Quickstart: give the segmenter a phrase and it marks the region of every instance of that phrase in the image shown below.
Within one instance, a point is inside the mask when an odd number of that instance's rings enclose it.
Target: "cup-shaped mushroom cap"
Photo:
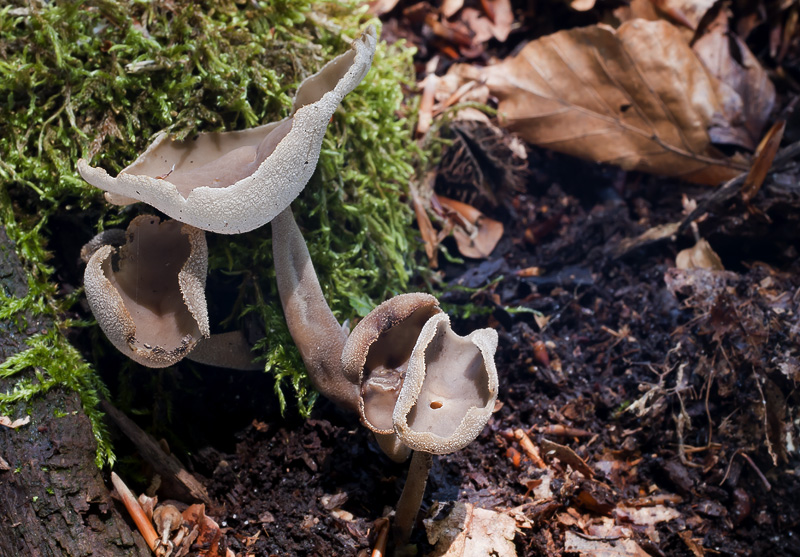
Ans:
[[[400,294],[381,304],[358,323],[348,338],[342,353],[343,374],[350,381],[360,386],[359,411],[363,423],[373,432],[383,434],[393,434],[392,412],[400,391],[408,362],[423,326],[433,315],[441,312],[436,298],[426,293]]]
[[[195,138],[176,142],[164,133],[158,134],[148,149],[113,179],[104,169],[92,167],[82,158],[76,168],[87,182],[106,191],[106,200],[121,205],[142,201],[178,220],[204,230],[227,234],[248,232],[270,221],[291,203],[303,189],[315,170],[327,125],[342,99],[359,84],[370,68],[377,42],[374,28],[370,27],[353,44],[353,48],[325,65],[318,73],[309,77],[299,86],[294,103],[295,113],[289,118],[243,131],[202,133]]]
[[[85,290],[90,307],[103,331],[115,347],[135,361],[149,367],[166,367],[182,359],[201,339],[210,336],[205,293],[205,283],[208,261],[208,255],[205,234],[200,230],[173,220],[162,221],[157,217],[143,214],[131,222],[126,233],[126,243],[118,249],[110,244],[96,250],[89,260],[84,275]]]
[[[486,424],[493,410],[498,392],[498,380],[494,357],[498,341],[497,332],[492,329],[480,329],[463,338],[451,330],[449,317],[442,312],[430,318],[425,325],[408,363],[404,384],[393,413],[395,431],[402,442],[413,450],[436,454],[446,454],[462,449],[476,438]]]

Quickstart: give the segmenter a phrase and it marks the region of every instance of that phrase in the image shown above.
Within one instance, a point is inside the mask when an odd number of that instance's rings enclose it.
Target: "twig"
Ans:
[[[384,557],[386,554],[386,550],[389,528],[389,519],[381,518],[376,521],[376,529],[379,531],[376,539],[375,546],[371,554],[371,557]]]
[[[542,469],[548,467],[541,457],[538,449],[526,433],[521,429],[517,429],[513,432],[521,447],[526,454],[533,462],[536,467]]]
[[[133,494],[126,485],[116,473],[112,472],[111,475],[112,482],[115,488],[120,495],[123,503],[142,536],[150,549],[154,552],[158,541],[158,537],[153,526],[147,518],[142,508]]]

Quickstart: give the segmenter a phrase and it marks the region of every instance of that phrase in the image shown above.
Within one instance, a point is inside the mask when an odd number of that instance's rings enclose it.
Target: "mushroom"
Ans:
[[[435,297],[423,293],[401,294],[381,304],[359,322],[348,337],[333,315],[324,298],[304,241],[290,210],[286,210],[272,221],[274,260],[279,293],[290,332],[299,349],[315,387],[345,408],[359,411],[362,423],[372,431],[383,451],[392,459],[401,462],[414,450],[407,481],[397,507],[395,518],[395,539],[400,545],[407,542],[422,499],[433,455],[450,453],[465,447],[477,437],[491,416],[498,393],[498,378],[494,360],[498,339],[494,329],[479,329],[462,338],[451,330],[449,317],[442,312]]]
[[[205,234],[200,230],[173,220],[160,221],[157,216],[143,215],[134,219],[127,228],[124,245],[118,248],[110,244],[98,245],[105,238],[119,239],[116,234],[105,233],[103,237],[90,242],[84,252],[88,259],[84,276],[85,290],[90,307],[103,331],[115,347],[138,363],[150,367],[166,367],[182,359],[200,340],[210,335],[205,295],[205,286],[208,258]]]
[[[406,482],[396,509],[394,529],[396,542],[401,545],[407,542],[422,500],[433,455],[449,454],[465,447],[478,436],[490,418],[498,393],[498,378],[494,358],[498,341],[497,331],[489,328],[479,329],[462,338],[451,330],[449,315],[442,313],[432,315],[423,326],[408,362],[405,378],[392,413],[392,422],[399,441],[414,451]]]
[[[176,141],[163,132],[158,134],[148,149],[113,179],[104,169],[90,166],[85,159],[78,160],[77,169],[87,182],[106,191],[106,200],[119,206],[142,201],[178,220],[204,230],[227,234],[247,232],[268,222],[289,205],[305,186],[315,169],[328,123],[342,99],[359,84],[370,68],[377,42],[375,31],[371,26],[353,44],[353,49],[329,62],[317,73],[304,80],[298,88],[293,105],[293,114],[289,118],[242,131],[202,133],[192,140]]]
[[[411,449],[399,442],[395,433],[392,416],[396,401],[403,386],[407,366],[421,330],[425,324],[433,315],[441,314],[436,297],[422,293],[411,293],[396,296],[378,306],[356,325],[348,338],[341,355],[343,374],[350,381],[359,385],[358,410],[363,424],[374,433],[375,437],[382,449],[392,460],[399,462],[406,461]]]

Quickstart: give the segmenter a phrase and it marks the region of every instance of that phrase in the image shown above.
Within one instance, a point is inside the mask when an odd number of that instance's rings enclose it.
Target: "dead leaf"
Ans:
[[[514,21],[514,17],[510,0],[482,0],[481,3],[492,25],[491,29],[494,36],[499,42],[505,42],[509,35]]]
[[[15,429],[30,422],[30,415],[26,416],[27,417],[17,419],[13,421],[7,416],[0,416],[0,425],[7,427],[11,429]]]
[[[715,4],[717,0],[631,0],[629,4],[614,9],[613,14],[621,22],[629,21],[633,19],[644,19],[652,21],[664,20],[677,26],[679,31],[687,44],[693,40],[696,31],[705,15]]]
[[[199,504],[193,504],[183,511],[182,516],[184,523],[193,533],[197,532],[196,536],[190,536],[184,540],[184,545],[188,548],[198,547],[203,548],[196,552],[191,554],[200,557],[221,557],[221,553],[222,548],[220,546],[223,541],[223,535],[218,524],[212,519],[205,514],[205,505],[201,503]]]
[[[716,95],[717,83],[683,40],[675,27],[663,21],[634,20],[624,24],[616,31],[604,25],[562,31],[531,42],[519,54],[496,65],[472,72],[474,78],[483,79],[499,100],[498,113],[502,123],[532,143],[593,161],[616,164],[627,170],[637,170],[678,177],[698,183],[716,185],[746,170],[748,166],[738,160],[724,158],[712,145],[708,130],[723,112]]]
[[[465,0],[443,0],[442,4],[440,8],[440,12],[447,18],[449,18],[456,14],[463,6]]]
[[[572,531],[567,531],[565,535],[564,552],[569,553],[576,553],[583,556],[598,557],[649,557],[649,554],[644,551],[634,540],[627,538],[612,537],[606,538],[596,538],[592,536],[581,535]]]
[[[478,210],[467,204],[441,196],[436,196],[443,208],[456,215],[456,223],[453,232],[460,253],[466,257],[475,258],[485,258],[489,257],[503,234],[504,227],[501,223],[486,216]]]
[[[662,505],[657,505],[646,507],[627,507],[623,505],[618,505],[614,512],[615,516],[627,520],[639,526],[650,526],[669,521],[674,520],[681,517],[681,513],[673,508]]]
[[[710,131],[713,143],[738,145],[753,151],[761,138],[762,131],[772,111],[775,101],[775,88],[764,69],[743,41],[736,35],[730,32],[728,24],[730,11],[723,9],[693,46],[693,50],[711,74],[718,79],[717,86],[717,96],[720,101],[724,116],[723,120],[717,121]]]
[[[705,557],[705,552],[701,544],[694,538],[693,538],[691,530],[686,529],[678,533],[678,534],[695,557]]]
[[[418,194],[415,186],[410,188],[412,195],[412,201],[418,225],[428,259],[430,267],[435,269],[438,265],[438,250],[439,240],[435,229],[428,216],[422,200]],[[428,187],[432,188],[432,182],[435,181],[435,172],[430,172],[426,177],[426,181],[431,182]]]
[[[489,40],[495,36],[494,29],[494,25],[489,18],[485,17],[480,11],[474,8],[464,8],[460,16],[461,20],[474,34],[473,41],[477,44],[482,44]]]
[[[716,2],[716,0],[651,0],[657,11],[666,16],[674,22],[683,25],[692,31],[697,29],[703,17]]]
[[[542,439],[541,446],[544,451],[546,456],[553,456],[557,458],[562,462],[571,466],[571,467],[590,479],[594,477],[594,472],[581,457],[570,448],[566,446],[555,443],[546,439]]]
[[[636,19],[642,19],[654,21],[661,19],[651,0],[630,0],[630,2],[613,9],[612,12],[614,17],[621,23]]]
[[[430,553],[430,557],[466,557],[482,555],[492,555],[496,557],[516,557],[516,550],[513,542],[516,529],[516,520],[506,514],[475,507],[469,503],[457,501],[447,516],[440,520],[430,518],[423,521],[425,526],[429,544],[435,544],[434,550]],[[437,502],[432,506],[431,515],[435,516],[443,504]]]
[[[10,470],[10,467],[7,461],[1,457],[0,458],[0,471],[5,471]]]
[[[679,222],[673,222],[654,226],[638,236],[634,238],[623,238],[612,252],[615,257],[621,257],[634,250],[671,237],[677,234],[681,223]]]
[[[706,240],[701,238],[696,243],[693,247],[682,250],[676,255],[676,267],[683,270],[690,269],[707,269],[717,271],[724,271],[724,267],[719,257]]]
[[[763,138],[756,151],[750,172],[748,174],[742,187],[742,198],[746,203],[752,200],[760,189],[772,165],[783,137],[786,124],[785,120],[779,120],[772,127]]]
[[[380,16],[385,14],[391,11],[397,4],[399,0],[374,0],[368,3],[369,7],[367,11],[371,14],[375,16]]]
[[[416,131],[417,138],[425,135],[429,130],[433,120],[433,114],[434,98],[440,78],[434,74],[435,62],[428,64],[430,68],[426,76],[419,84],[421,91],[420,101]],[[435,61],[439,58],[435,57],[431,60]]]
[[[582,12],[590,10],[595,6],[595,0],[570,0],[569,2],[570,6],[573,10]]]

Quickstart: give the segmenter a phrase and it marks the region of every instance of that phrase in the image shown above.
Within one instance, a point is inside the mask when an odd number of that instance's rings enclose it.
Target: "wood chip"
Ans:
[[[594,478],[594,473],[592,470],[581,457],[576,454],[571,448],[543,439],[540,444],[545,451],[546,455],[550,455],[554,456],[564,463],[569,465],[574,469],[578,471],[588,478]]]

